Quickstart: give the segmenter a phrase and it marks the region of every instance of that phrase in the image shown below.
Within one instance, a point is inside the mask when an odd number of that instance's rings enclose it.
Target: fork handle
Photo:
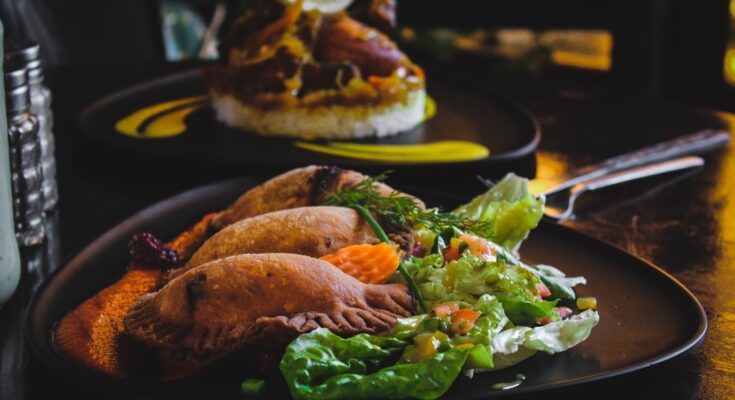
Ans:
[[[707,129],[693,133],[678,137],[669,141],[663,142],[608,159],[596,165],[587,168],[591,168],[596,169],[600,167],[615,170],[620,170],[632,167],[673,158],[686,155],[695,155],[727,145],[731,138],[729,132],[715,129]]]
[[[610,174],[617,171],[683,156],[698,154],[718,148],[726,146],[731,140],[729,132],[715,129],[707,129],[679,137],[668,141],[660,143],[607,159],[602,162],[582,167],[570,173],[565,182],[552,189],[554,192],[568,188],[578,183]]]
[[[571,190],[574,195],[578,195],[583,192],[596,190],[622,183],[665,173],[702,166],[704,165],[704,161],[701,157],[689,156],[638,167],[632,168],[610,174],[603,177],[583,182],[574,186]]]

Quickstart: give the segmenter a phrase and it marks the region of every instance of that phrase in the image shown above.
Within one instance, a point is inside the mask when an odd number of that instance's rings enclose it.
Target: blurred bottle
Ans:
[[[36,117],[38,124],[38,134],[41,151],[41,165],[43,174],[42,191],[44,198],[44,210],[48,211],[54,208],[58,200],[58,192],[56,178],[56,164],[54,155],[55,143],[52,131],[53,123],[53,117],[51,107],[51,92],[44,84],[44,77],[40,55],[40,45],[32,42],[17,44],[12,44],[7,53],[6,62],[18,68],[25,67],[28,72],[28,82],[30,90],[30,113]]]
[[[4,72],[5,82],[5,95],[7,114],[7,128],[10,153],[11,174],[13,189],[16,235],[21,245],[28,246],[40,244],[44,237],[44,200],[42,190],[41,150],[38,135],[38,124],[36,118],[30,114],[30,89],[28,83],[27,69],[6,64],[6,68]]]
[[[6,302],[13,294],[18,284],[20,276],[20,257],[14,229],[14,219],[9,156],[9,150],[6,119],[4,87],[2,80],[0,80],[0,306]],[[0,22],[0,72],[2,69],[2,46],[3,28]]]

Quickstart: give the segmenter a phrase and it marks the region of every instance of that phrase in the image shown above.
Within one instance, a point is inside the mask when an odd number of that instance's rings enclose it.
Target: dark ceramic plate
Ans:
[[[539,354],[514,367],[494,373],[477,374],[472,380],[460,376],[445,398],[464,399],[508,396],[589,382],[639,370],[662,362],[692,349],[700,343],[706,331],[706,317],[701,305],[687,289],[659,268],[621,250],[559,225],[542,222],[523,246],[522,253],[525,261],[555,264],[571,275],[584,275],[589,282],[578,291],[580,295],[592,295],[598,298],[601,321],[586,342],[564,353],[552,356]],[[86,370],[69,363],[55,352],[50,339],[50,332],[55,323],[82,301],[116,280],[124,273],[127,258],[126,243],[134,232],[150,231],[162,238],[171,237],[197,220],[205,213],[223,208],[256,182],[251,179],[241,179],[216,184],[185,192],[141,211],[107,232],[72,258],[43,284],[29,304],[24,325],[26,340],[32,352],[58,373],[85,385],[96,385],[103,391],[123,397],[148,398],[160,397],[183,398],[238,398],[239,382],[245,373],[241,370],[207,375],[194,380],[164,384],[150,381],[113,379]],[[528,379],[518,388],[507,391],[490,390],[493,383],[512,380],[515,373],[524,373]],[[275,378],[269,384],[273,397],[287,397],[284,380]],[[415,192],[429,204],[455,206],[450,199]]]
[[[84,131],[92,138],[117,148],[181,161],[214,163],[220,165],[255,166],[262,169],[275,169],[307,164],[337,164],[349,167],[382,166],[401,165],[405,167],[435,164],[439,160],[433,156],[421,161],[411,161],[400,155],[392,155],[395,159],[382,160],[370,159],[371,155],[384,153],[386,145],[422,145],[444,141],[460,141],[476,150],[477,146],[489,149],[490,156],[472,156],[446,163],[455,166],[484,164],[490,166],[527,156],[534,151],[540,139],[540,131],[537,122],[525,108],[497,93],[479,91],[453,84],[437,76],[430,77],[427,92],[436,104],[434,116],[414,129],[389,138],[349,142],[372,146],[357,152],[340,156],[319,152],[313,145],[329,147],[347,142],[304,141],[260,136],[231,128],[217,121],[205,95],[208,91],[198,69],[148,82],[111,95],[95,103],[81,114],[81,123]],[[137,117],[132,117],[125,123],[118,123],[138,112]],[[310,150],[303,147],[303,143],[313,146]],[[152,138],[152,135],[165,135],[161,138]],[[178,99],[191,99],[172,103]],[[452,151],[455,155],[462,152]]]

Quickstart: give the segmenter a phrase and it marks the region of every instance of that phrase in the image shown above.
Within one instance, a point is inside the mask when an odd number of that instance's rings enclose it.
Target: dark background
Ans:
[[[729,1],[720,0],[470,1],[400,0],[400,22],[420,26],[557,28],[561,27],[604,28],[614,33],[613,68],[607,73],[551,68],[535,75],[492,69],[492,61],[470,57],[446,63],[444,69],[475,78],[484,86],[499,89],[526,105],[540,122],[544,137],[533,159],[537,175],[549,177],[604,158],[699,129],[715,127],[735,132],[735,116],[698,107],[735,111],[735,92],[723,79],[722,64],[729,33]],[[61,261],[140,209],[193,187],[250,172],[179,164],[105,151],[84,140],[77,123],[78,113],[100,97],[133,84],[187,68],[187,63],[165,63],[155,0],[0,0],[0,16],[8,33],[35,38],[44,44],[48,81],[53,92],[60,196],[58,211],[60,242],[45,262],[30,266],[16,297],[0,311],[0,399],[100,398],[99,393],[85,393],[84,386],[65,381],[25,351],[20,326],[23,311],[34,286]],[[735,153],[733,146],[707,155],[707,166],[697,174],[658,181],[659,185],[639,184],[592,196],[581,205],[578,219],[565,225],[602,239],[665,268],[695,293],[708,313],[709,331],[703,344],[696,351],[657,367],[598,383],[547,393],[544,398],[594,399],[603,398],[650,399],[735,399],[734,363],[735,301],[731,293],[735,284]],[[465,187],[439,172],[423,178],[439,188],[465,195],[482,189],[478,186]],[[32,252],[26,252],[25,259],[34,262]]]
[[[420,27],[484,28],[521,27],[540,30],[558,28],[604,29],[611,32],[614,40],[612,70],[604,73],[549,68],[540,77],[547,79],[582,81],[605,87],[653,98],[660,98],[725,109],[735,109],[735,91],[723,80],[723,58],[728,39],[730,18],[728,0],[568,0],[552,1],[530,0],[513,1],[429,0],[400,0],[398,6],[399,24]],[[51,65],[99,65],[101,73],[109,65],[147,65],[165,63],[161,36],[158,1],[152,0],[72,0],[66,1],[44,0],[1,0],[0,14],[9,35],[21,35],[34,38],[44,43],[46,62]],[[187,0],[206,14],[215,1]]]

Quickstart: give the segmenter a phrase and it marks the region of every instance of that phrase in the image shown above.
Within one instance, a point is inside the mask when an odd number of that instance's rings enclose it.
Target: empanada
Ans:
[[[281,345],[299,335],[323,326],[338,334],[345,335],[386,330],[396,324],[396,318],[411,315],[412,298],[406,287],[400,284],[380,285],[363,284],[324,261],[301,255],[277,253],[232,256],[201,265],[172,280],[157,292],[144,295],[133,306],[124,319],[125,330],[135,340],[168,352],[178,353],[197,365],[206,365],[230,353],[255,345]]]
[[[301,207],[292,209],[277,211],[242,220],[226,227],[210,238],[197,250],[185,266],[171,272],[171,279],[182,274],[190,269],[210,261],[234,255],[253,253],[294,253],[317,258],[347,246],[358,244],[372,244],[380,242],[367,223],[352,209],[340,207]]]

